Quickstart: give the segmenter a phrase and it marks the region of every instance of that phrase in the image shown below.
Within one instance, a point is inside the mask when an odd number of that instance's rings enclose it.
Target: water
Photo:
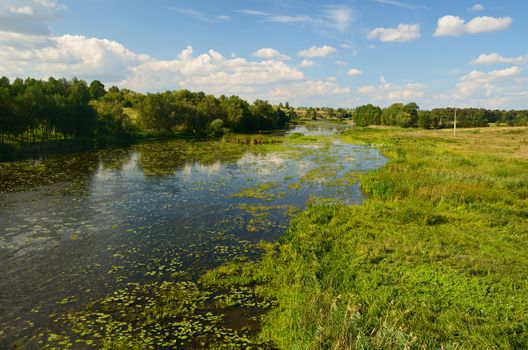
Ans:
[[[381,167],[386,161],[375,149],[332,141],[315,144],[290,146],[279,151],[269,152],[258,146],[249,147],[213,142],[196,143],[180,141],[164,141],[141,144],[125,148],[54,157],[43,160],[3,164],[0,173],[0,255],[0,348],[10,348],[15,341],[30,348],[27,341],[43,330],[55,327],[51,315],[77,309],[132,282],[145,282],[167,278],[176,271],[186,271],[198,275],[205,269],[216,266],[238,255],[252,253],[246,248],[249,244],[263,240],[275,240],[285,232],[291,211],[304,208],[311,197],[324,197],[351,203],[360,203],[364,198],[357,183],[350,183],[356,173]]]
[[[298,125],[291,129],[287,134],[293,134],[298,133],[302,134],[306,136],[330,136],[336,134],[350,126],[343,124],[330,124],[323,122],[317,123],[319,124]]]

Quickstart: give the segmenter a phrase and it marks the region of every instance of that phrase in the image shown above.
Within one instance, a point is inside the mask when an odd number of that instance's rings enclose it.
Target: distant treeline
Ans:
[[[313,120],[317,120],[318,118],[347,119],[352,118],[354,110],[350,109],[339,108],[335,109],[330,107],[315,107],[317,108],[309,107],[300,107],[296,109],[297,115],[302,118],[308,118]]]
[[[21,143],[84,138],[92,139],[100,143],[110,143],[143,135],[159,135],[177,133],[201,136],[218,136],[228,130],[248,133],[271,130],[284,129],[296,115],[291,107],[282,105],[275,107],[265,101],[258,100],[250,104],[236,96],[215,98],[202,92],[194,93],[187,90],[173,91],[146,95],[115,87],[106,90],[104,85],[97,80],[90,83],[77,79],[68,80],[50,78],[46,81],[33,79],[17,79],[12,82],[3,76],[0,80],[0,143]]]
[[[387,125],[405,127],[418,127],[426,129],[434,129],[452,127],[455,113],[455,108],[437,108],[430,111],[424,110],[420,110],[416,103],[410,103],[405,105],[401,103],[396,103],[384,109],[370,104],[357,107],[354,113],[353,119],[358,126],[379,125]],[[492,110],[472,108],[462,108],[456,110],[458,127],[482,127],[489,126],[490,123],[503,124],[511,126],[528,125],[528,110]]]

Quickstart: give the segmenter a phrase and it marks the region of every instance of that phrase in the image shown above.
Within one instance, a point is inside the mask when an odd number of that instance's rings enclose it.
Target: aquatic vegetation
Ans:
[[[105,349],[150,349],[184,347],[212,348],[215,344],[234,347],[242,347],[249,346],[267,348],[266,344],[258,341],[255,337],[258,326],[258,319],[272,304],[257,297],[250,288],[241,287],[220,289],[205,289],[201,283],[183,280],[179,282],[165,282],[149,284],[129,284],[128,288],[120,290],[90,305],[84,311],[69,313],[60,317],[58,321],[69,325],[71,334],[50,333],[40,342],[46,349],[58,346],[71,347],[73,343]]]
[[[284,193],[269,193],[269,191],[276,189],[280,186],[276,183],[264,183],[248,188],[244,189],[237,193],[231,195],[228,197],[243,197],[250,198],[261,199],[269,201],[273,201],[273,200],[284,196]]]

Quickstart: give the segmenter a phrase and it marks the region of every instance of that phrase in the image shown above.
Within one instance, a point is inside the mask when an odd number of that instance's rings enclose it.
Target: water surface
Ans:
[[[249,147],[216,142],[167,141],[146,143],[124,148],[53,157],[45,159],[3,164],[0,171],[0,331],[0,348],[10,348],[16,341],[27,348],[38,346],[28,340],[45,330],[55,327],[50,316],[79,308],[130,283],[165,279],[176,271],[186,271],[197,274],[248,251],[247,246],[261,240],[275,240],[283,234],[288,224],[290,214],[305,207],[310,198],[323,197],[358,204],[365,198],[354,179],[356,173],[381,167],[386,161],[375,149],[328,140],[324,142],[292,145],[274,151],[264,146]],[[298,128],[296,132],[311,131]]]

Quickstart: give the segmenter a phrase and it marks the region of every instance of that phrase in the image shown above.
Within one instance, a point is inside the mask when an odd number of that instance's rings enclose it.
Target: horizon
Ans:
[[[490,1],[453,1],[431,4],[415,1],[378,0],[362,1],[343,1],[329,5],[322,1],[301,2],[297,1],[231,1],[223,3],[161,0],[154,3],[139,0],[131,4],[120,1],[104,2],[100,0],[84,2],[47,0],[7,0],[0,3],[0,74],[13,79],[31,77],[38,79],[57,78],[99,80],[108,87],[114,85],[143,93],[185,89],[217,95],[237,95],[248,100],[263,99],[275,104],[287,102],[296,106],[308,106],[352,108],[369,103],[385,107],[393,103],[415,102],[423,109],[450,107],[468,107],[492,109],[527,109],[528,77],[524,69],[528,61],[528,49],[522,40],[528,28],[522,15],[528,13],[528,3],[506,1],[496,4]]]

